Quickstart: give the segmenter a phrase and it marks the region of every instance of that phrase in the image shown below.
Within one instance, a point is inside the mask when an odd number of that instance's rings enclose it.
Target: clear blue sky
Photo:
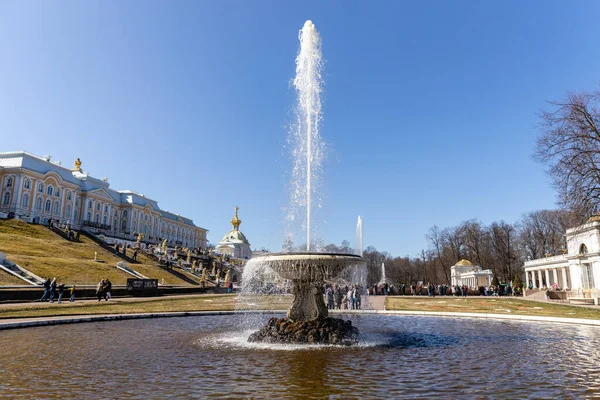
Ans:
[[[330,150],[325,166],[325,192],[320,233],[326,242],[353,241],[357,214],[364,217],[364,242],[395,255],[414,255],[427,246],[425,235],[434,224],[444,228],[474,217],[487,224],[495,220],[516,221],[523,212],[554,207],[556,198],[543,167],[530,159],[539,130],[537,114],[549,100],[562,98],[567,90],[597,89],[600,77],[599,27],[600,1],[541,1],[337,1],[333,2],[229,1],[27,1],[0,1],[0,151],[24,150],[40,155],[48,154],[68,165],[79,156],[84,170],[97,177],[108,177],[112,188],[135,190],[157,200],[162,208],[183,214],[209,230],[209,240],[215,244],[228,229],[235,204],[240,207],[241,228],[255,248],[279,250],[283,239],[288,161],[284,146],[295,93],[289,85],[295,71],[294,60],[299,47],[297,35],[305,20],[311,19],[321,33],[326,63],[323,136]]]

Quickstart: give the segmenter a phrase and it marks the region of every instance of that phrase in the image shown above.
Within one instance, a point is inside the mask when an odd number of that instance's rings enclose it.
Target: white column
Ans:
[[[61,198],[59,213],[59,216],[62,223],[64,223],[67,221],[64,221],[65,210],[64,209],[66,197],[66,190],[65,186],[60,188]]]
[[[553,282],[551,283],[556,284],[558,285],[558,279],[557,268],[553,268],[552,270],[553,274]]]
[[[540,270],[537,271],[538,283],[536,284],[536,288],[541,289],[542,285],[542,271]]]
[[[549,271],[547,268],[544,272],[545,272],[546,284],[548,286],[550,286]]]
[[[23,179],[23,173],[16,175],[15,180],[13,190],[13,201],[14,199],[15,203],[14,211],[17,217],[20,213],[16,210],[20,210],[21,204],[21,199]]]
[[[525,271],[526,285],[526,289],[529,289],[529,272],[527,271]]]

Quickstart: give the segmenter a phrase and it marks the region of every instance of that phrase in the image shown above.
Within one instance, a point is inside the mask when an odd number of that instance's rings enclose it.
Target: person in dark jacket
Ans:
[[[43,295],[39,300],[40,302],[42,301],[46,301],[47,297],[49,296],[50,280],[49,278],[46,278],[43,283],[44,290]]]
[[[56,278],[57,277],[54,277],[50,284],[49,299],[50,303],[52,303],[56,290],[57,285]]]
[[[61,282],[57,287],[58,289],[58,299],[57,303],[60,304],[61,302],[65,287],[65,284]]]
[[[104,291],[104,295],[105,301],[107,301],[111,298],[111,294],[112,284],[108,278],[106,280],[105,278]]]

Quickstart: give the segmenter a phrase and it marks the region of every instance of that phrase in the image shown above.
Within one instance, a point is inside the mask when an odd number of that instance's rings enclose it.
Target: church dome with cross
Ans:
[[[223,254],[227,254],[235,258],[242,259],[249,259],[251,256],[250,244],[246,237],[239,229],[242,221],[239,219],[238,214],[239,207],[235,206],[235,213],[233,218],[230,222],[232,225],[232,229],[224,235],[222,239],[216,247],[215,250]]]

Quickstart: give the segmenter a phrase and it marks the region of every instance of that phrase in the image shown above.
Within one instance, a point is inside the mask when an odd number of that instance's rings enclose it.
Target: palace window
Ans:
[[[30,179],[26,179],[24,182],[24,188],[26,189],[30,189],[31,187],[31,183]]]
[[[36,201],[36,210],[41,211],[42,209],[42,198],[40,197],[38,197]]]
[[[55,192],[55,196],[58,197],[60,197],[60,190],[58,187]]]
[[[50,200],[46,200],[45,206],[45,210],[46,212],[50,212],[51,208],[51,202]]]
[[[73,192],[69,191],[67,193],[67,200],[72,200],[72,193]]]
[[[67,204],[66,209],[66,217],[68,217],[68,219],[71,215],[71,205],[69,204]]]
[[[59,214],[59,211],[60,205],[58,201],[55,201],[54,206],[54,208],[53,213],[55,214]]]
[[[88,205],[88,209],[92,209],[93,205],[92,206],[92,202],[93,201],[89,200]]]
[[[126,220],[122,220],[121,227],[121,228],[123,231],[126,230]]]
[[[47,188],[47,195],[52,195],[53,193],[53,188],[50,184]]]
[[[108,207],[106,204],[104,207],[104,212],[107,213],[108,211]]]
[[[103,224],[106,225],[107,225],[107,217],[105,214],[103,217]]]
[[[584,255],[582,254],[587,254],[588,252],[587,246],[585,244],[581,244],[579,248],[579,254]]]
[[[5,206],[10,204],[10,192],[6,192],[3,197],[3,202],[1,203]]]
[[[96,204],[96,210],[99,211],[100,211],[101,206],[99,202]]]
[[[24,207],[28,207],[29,203],[29,196],[26,192],[22,197],[22,201],[21,206]]]
[[[128,212],[127,214],[127,210],[124,210],[123,213],[123,218],[127,218]]]
[[[95,216],[95,222],[98,223],[100,222],[100,216],[101,215],[97,214]]]
[[[582,271],[582,278],[583,288],[586,289],[593,289],[595,288],[594,279],[593,269],[591,265],[587,263],[581,265]]]
[[[13,179],[12,177],[8,177],[6,180],[6,187],[12,187],[13,185]]]
[[[90,222],[91,222],[91,212],[88,211],[87,216],[87,221]]]
[[[43,193],[44,191],[44,185],[43,183],[39,183],[38,186],[38,192]]]

